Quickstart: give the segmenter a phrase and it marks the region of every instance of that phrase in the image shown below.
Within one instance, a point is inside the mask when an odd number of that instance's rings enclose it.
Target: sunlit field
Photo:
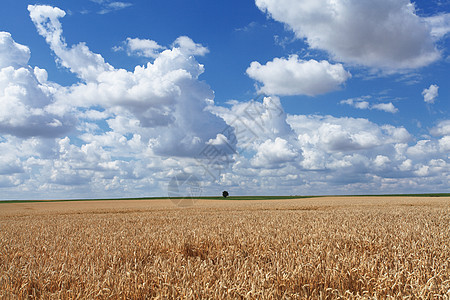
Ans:
[[[369,298],[450,299],[450,197],[322,197],[318,198],[263,200],[200,200],[190,207],[178,207],[169,200],[142,200],[24,203],[0,203],[0,295],[1,299],[28,298],[58,299],[75,298],[106,299],[181,298],[310,299]]]

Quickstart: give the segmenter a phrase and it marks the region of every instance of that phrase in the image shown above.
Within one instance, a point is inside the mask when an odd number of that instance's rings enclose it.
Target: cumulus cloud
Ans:
[[[88,47],[83,42],[72,47],[68,47],[62,34],[62,27],[59,18],[64,17],[66,13],[62,10],[58,8],[44,5],[29,5],[28,8],[31,18],[37,29],[39,34],[45,38],[50,47],[57,56],[60,64],[65,67],[68,68],[82,79],[86,81],[90,81],[94,80],[102,73],[106,71],[112,71],[113,67],[104,61],[103,57],[90,51]]]
[[[432,135],[439,136],[443,136],[447,135],[450,136],[450,120],[443,120],[438,123],[437,126],[433,127],[430,131]]]
[[[370,189],[375,186],[397,188],[408,186],[415,188],[433,181],[442,186],[440,176],[448,177],[449,167],[445,141],[439,140],[420,140],[414,145],[408,145],[413,139],[406,129],[389,125],[380,126],[365,119],[343,118],[337,118],[329,116],[289,116],[288,121],[291,126],[298,134],[299,146],[302,150],[303,158],[301,165],[305,170],[326,172],[328,185],[338,184],[340,188],[344,186]],[[310,172],[310,176],[317,178],[314,174]],[[422,180],[426,178],[427,183]],[[389,182],[386,178],[390,178]]]
[[[238,191],[259,190],[262,186],[267,192],[273,191],[289,193],[306,193],[316,191],[320,193],[331,193],[357,191],[373,192],[373,190],[392,192],[419,190],[432,182],[441,189],[445,186],[441,178],[447,178],[450,166],[448,162],[448,136],[438,139],[413,141],[413,137],[405,128],[388,125],[378,125],[366,119],[356,118],[324,116],[288,115],[282,113],[270,114],[272,121],[261,122],[261,118],[250,117],[245,113],[246,109],[245,103],[230,102],[231,109],[216,107],[216,112],[235,127],[238,139],[238,156],[234,156],[232,171],[223,173],[221,183],[231,186]],[[262,102],[251,101],[248,107],[257,106],[253,111],[268,112],[264,108],[264,101],[270,103],[278,99],[274,97],[266,97]],[[251,124],[250,128],[257,128],[261,125],[266,129],[253,132],[245,129],[244,124]],[[442,132],[445,122],[436,126],[436,131]],[[270,132],[283,132],[278,135],[271,135]],[[245,144],[240,140],[250,140]]]
[[[112,131],[91,132],[87,128],[85,133],[78,136],[82,143],[74,144],[70,138],[60,138],[51,143],[46,143],[34,138],[25,141],[9,137],[0,141],[0,152],[11,154],[0,167],[0,185],[23,191],[24,187],[63,196],[72,191],[88,197],[107,195],[113,190],[116,196],[137,195],[160,195],[166,192],[167,179],[180,170],[195,175],[201,180],[204,193],[212,193],[225,184],[236,193],[253,194],[257,192],[295,194],[313,194],[367,192],[406,192],[417,191],[431,184],[438,189],[442,189],[449,184],[443,180],[449,177],[450,167],[448,160],[449,142],[445,122],[438,123],[433,132],[443,138],[414,141],[405,128],[388,125],[379,125],[365,119],[325,116],[285,115],[277,97],[265,97],[262,101],[230,102],[230,108],[209,105],[208,109],[223,117],[236,133],[237,151],[229,161],[229,169],[223,167],[219,182],[212,181],[210,177],[201,177],[208,165],[199,166],[196,160],[184,157],[165,157],[154,152],[154,146],[158,139],[147,141],[145,136],[149,131],[139,126],[139,121],[131,115],[122,114],[106,120]],[[231,142],[225,134],[217,134],[206,142],[215,149]],[[32,170],[39,170],[39,176],[30,176]],[[86,116],[97,117],[98,113],[87,113]]]
[[[125,50],[129,56],[137,56],[151,58],[156,58],[165,47],[161,46],[156,42],[152,40],[146,39],[132,38],[128,38],[123,42],[123,46],[119,46],[113,47],[113,51],[118,51]]]
[[[69,111],[75,107],[88,108],[98,106],[108,109],[113,115],[131,115],[126,118],[137,118],[139,127],[148,128],[146,134],[148,139],[153,139],[152,143],[155,153],[168,156],[194,156],[199,154],[210,139],[214,138],[226,127],[226,123],[219,117],[205,110],[206,106],[214,97],[213,91],[198,78],[204,71],[204,67],[196,61],[195,56],[207,54],[208,49],[185,36],[178,37],[173,44],[173,48],[165,50],[158,54],[153,62],[148,62],[146,66],[137,66],[133,72],[115,68],[104,61],[101,55],[91,52],[85,44],[81,43],[70,47],[65,43],[59,18],[64,17],[65,13],[60,9],[47,6],[29,6],[30,15],[39,32],[46,40],[62,65],[68,68],[84,81],[68,88],[58,98],[52,107],[56,111]],[[135,46],[134,50],[142,49],[142,40],[126,40]],[[226,137],[233,141],[232,132],[228,132]],[[145,40],[144,44],[158,45]]]
[[[278,137],[274,140],[267,140],[261,144],[257,148],[257,152],[252,160],[252,164],[257,167],[266,168],[274,168],[272,167],[280,168],[281,164],[289,162],[292,162],[295,158],[299,156],[299,153],[294,150],[293,146],[289,145],[288,141],[284,139]]]
[[[405,128],[388,125],[378,125],[368,120],[344,117],[340,118],[329,116],[287,115],[282,110],[274,110],[280,100],[276,97],[265,97],[262,102],[252,101],[248,103],[230,102],[231,108],[215,107],[215,112],[224,118],[229,124],[235,128],[238,139],[237,147],[239,156],[235,156],[231,172],[225,172],[222,177],[223,183],[234,185],[236,189],[242,188],[243,192],[249,189],[257,189],[259,185],[279,191],[286,187],[285,192],[292,193],[301,187],[301,191],[318,189],[322,193],[327,190],[346,192],[353,189],[358,190],[365,189],[369,191],[374,188],[386,190],[403,188],[426,178],[433,181],[438,175],[434,171],[425,176],[419,176],[421,167],[430,166],[430,170],[437,170],[437,167],[431,167],[437,160],[444,159],[444,163],[438,165],[445,173],[449,166],[445,162],[447,139],[431,140],[433,147],[421,148],[422,141],[412,145],[413,137]],[[387,183],[383,178],[394,178]]]
[[[427,103],[433,104],[438,96],[438,92],[439,86],[432,84],[429,88],[425,88],[422,92],[423,98],[424,96],[424,101]]]
[[[24,137],[37,136],[51,137],[64,134],[71,130],[75,124],[75,119],[65,114],[59,115],[49,112],[48,108],[54,101],[54,95],[59,86],[47,82],[47,74],[45,70],[36,67],[33,69],[27,64],[30,57],[30,51],[28,47],[19,44],[14,41],[10,33],[4,32],[0,32],[0,133],[20,136]]]
[[[298,38],[305,38],[311,48],[325,50],[336,60],[351,64],[392,71],[417,68],[428,65],[440,58],[440,54],[435,45],[435,37],[442,35],[441,31],[432,28],[434,20],[427,22],[416,14],[414,5],[408,0],[400,0],[363,1],[355,0],[346,1],[316,0],[255,0],[256,4],[260,10],[267,13],[274,19],[287,25],[295,33]],[[441,20],[434,22],[441,24]]]
[[[205,55],[209,52],[208,48],[205,47],[200,44],[196,43],[190,38],[186,36],[181,36],[177,38],[173,44],[176,48],[182,49],[183,53],[187,55],[192,55],[201,56]]]
[[[237,147],[244,151],[248,149],[257,151],[258,145],[268,140],[274,140],[278,137],[289,140],[293,133],[292,129],[286,121],[286,114],[278,97],[273,96],[269,97],[262,97],[262,101],[254,100],[244,102],[230,101],[231,109],[215,106],[209,106],[208,109],[215,114],[223,118],[229,126],[235,130],[237,141]]]
[[[0,69],[11,66],[15,68],[27,66],[28,62],[30,58],[30,51],[28,47],[17,43],[14,41],[10,33],[6,32],[0,32]]]
[[[0,162],[0,176],[3,175],[12,175],[25,172],[22,161],[14,154],[16,153],[11,152],[8,146],[4,143],[0,143],[0,148],[2,155]]]
[[[375,159],[373,161],[376,167],[377,167],[381,168],[386,166],[391,160],[390,161],[389,157],[382,155],[377,155]]]
[[[439,146],[442,152],[450,152],[450,135],[449,135],[442,137],[439,141]]]
[[[313,59],[308,61],[299,59],[298,55],[292,55],[287,59],[281,58],[277,58],[262,65],[258,62],[252,62],[246,72],[252,78],[264,84],[259,90],[260,92],[273,95],[307,95],[312,96],[322,94],[339,89],[341,85],[345,83],[347,79],[351,77],[350,73],[345,70],[341,64],[331,64],[326,61],[317,61]]]
[[[299,141],[305,145],[314,145],[332,152],[345,152],[371,149],[388,144],[397,143],[406,143],[411,139],[411,135],[403,127],[379,126],[365,119],[345,118],[337,118],[329,116],[289,116],[288,122],[298,135]]]
[[[382,110],[383,111],[391,113],[395,113],[399,111],[398,110],[391,102],[387,103],[380,103],[372,105],[372,109]]]

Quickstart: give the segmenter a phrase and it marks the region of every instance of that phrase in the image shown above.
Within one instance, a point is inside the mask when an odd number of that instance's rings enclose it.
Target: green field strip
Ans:
[[[315,195],[303,196],[299,195],[291,196],[230,196],[226,198],[218,196],[209,196],[195,197],[195,199],[214,200],[271,200],[294,199],[308,198],[331,197],[450,197],[450,193],[426,193],[422,194],[379,194],[357,195]],[[0,200],[0,203],[37,203],[60,202],[94,201],[105,201],[128,200],[159,200],[182,199],[191,198],[189,197],[141,197],[137,198],[112,198],[90,199],[65,199],[43,200]]]

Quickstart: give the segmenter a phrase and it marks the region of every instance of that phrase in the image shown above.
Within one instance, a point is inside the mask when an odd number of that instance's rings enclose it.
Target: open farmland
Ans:
[[[323,197],[318,198],[240,201],[200,200],[193,207],[179,208],[167,200],[141,200],[27,203],[0,203],[0,297],[6,299],[33,297],[61,299],[68,298],[192,298],[325,299],[374,297],[381,299],[390,297],[397,298],[450,299],[450,197]]]

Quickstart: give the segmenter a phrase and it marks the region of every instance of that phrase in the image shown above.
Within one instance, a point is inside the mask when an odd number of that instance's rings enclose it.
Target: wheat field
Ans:
[[[311,199],[235,201],[199,200],[193,207],[183,208],[175,206],[168,200],[145,200],[29,203],[0,203],[0,298],[5,299],[70,299],[74,298],[105,299],[185,298],[190,299],[399,299],[450,299],[450,197],[324,197]]]

